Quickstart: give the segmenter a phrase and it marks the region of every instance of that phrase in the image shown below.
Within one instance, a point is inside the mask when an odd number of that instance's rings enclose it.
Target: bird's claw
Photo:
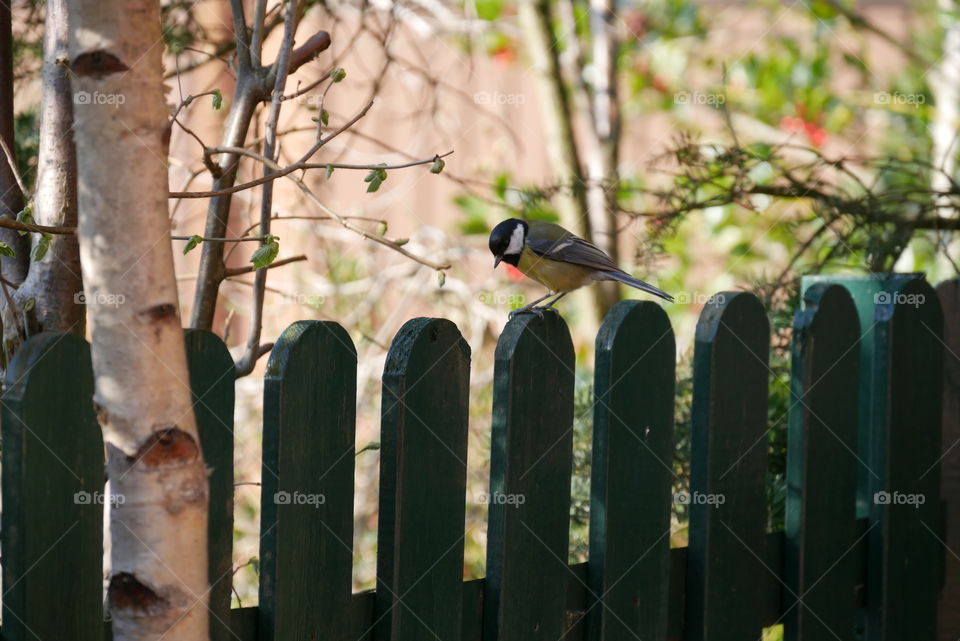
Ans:
[[[557,312],[557,310],[549,306],[542,307],[538,307],[526,307],[510,311],[508,315],[508,319],[511,320],[517,315],[525,313],[530,313],[535,315],[541,319],[544,317],[544,311],[548,310]]]

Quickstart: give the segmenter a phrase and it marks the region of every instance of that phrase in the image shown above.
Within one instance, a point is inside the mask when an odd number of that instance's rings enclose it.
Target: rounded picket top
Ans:
[[[422,355],[427,356],[433,350],[439,350],[438,356],[443,359],[449,349],[457,349],[458,357],[465,360],[469,369],[471,350],[455,323],[443,318],[418,317],[407,321],[397,333],[388,350],[384,368],[384,376],[406,374],[415,365],[411,362]]]
[[[804,309],[812,309],[822,307],[830,307],[834,305],[838,305],[846,307],[848,305],[855,311],[852,297],[845,287],[839,284],[828,282],[817,282],[812,285],[803,293]]]
[[[713,341],[723,328],[744,328],[752,324],[754,330],[759,330],[762,323],[764,329],[764,333],[769,334],[769,322],[762,304],[754,294],[748,292],[722,291],[711,297],[703,309],[696,327],[696,341],[708,343]]]
[[[858,399],[860,372],[860,322],[853,297],[844,286],[820,280],[804,291],[804,306],[795,313],[791,365],[791,400],[789,414],[786,481],[784,579],[787,589],[784,596],[786,638],[828,639],[841,632],[841,637],[852,633],[855,625],[857,572],[855,555],[849,554],[861,534],[856,519],[857,474],[862,462],[857,453]],[[826,467],[832,471],[828,476],[821,472]]]
[[[655,336],[653,343],[658,344],[660,340],[668,341],[675,347],[675,339],[669,317],[662,306],[652,301],[624,300],[614,305],[606,315],[597,335],[595,345],[597,353],[613,351],[615,344],[622,340],[631,340],[636,338],[635,332],[648,333]]]
[[[873,434],[871,465],[882,480],[871,498],[870,515],[882,524],[870,533],[871,553],[876,561],[872,564],[867,589],[872,594],[880,593],[883,606],[868,609],[868,626],[882,626],[891,631],[891,638],[934,638],[936,629],[938,584],[943,562],[942,549],[930,543],[932,531],[941,541],[943,537],[940,495],[942,377],[943,373],[943,316],[938,295],[925,278],[919,277],[911,280],[874,307],[878,319],[889,317],[890,323],[877,335],[887,342],[886,360],[888,375],[878,397],[885,406],[886,425]],[[893,566],[886,577],[876,568]]]
[[[339,343],[346,354],[352,354],[355,361],[357,353],[353,342],[346,330],[336,322],[324,321],[296,321],[289,326],[278,338],[273,347],[267,364],[265,378],[274,378],[283,376],[290,368],[299,364],[297,360],[298,356],[303,350],[317,347],[320,343],[325,342],[335,345]]]
[[[726,638],[758,638],[763,625],[763,614],[754,604],[762,601],[761,587],[754,577],[765,572],[761,559],[765,544],[767,449],[765,445],[769,383],[769,322],[759,298],[746,292],[719,292],[704,308],[696,328],[693,379],[690,492],[682,501],[689,506],[689,537],[687,575],[686,627],[691,639],[711,638],[711,630],[727,630]]]
[[[574,350],[567,326],[558,313],[546,312],[542,317],[527,313],[513,316],[500,335],[495,356],[488,527],[487,546],[487,574],[484,586],[484,637],[490,641],[550,641],[564,636],[566,621],[566,585],[570,574],[567,566],[573,423]]]
[[[377,635],[390,639],[440,638],[457,641],[461,634],[461,625],[469,402],[470,349],[454,322],[437,318],[415,318],[402,325],[387,354],[383,377],[377,567]]]
[[[556,360],[572,370],[574,366],[574,355],[573,346],[568,327],[559,313],[547,310],[542,317],[532,313],[517,314],[508,321],[498,341],[495,353],[495,361],[506,363],[518,358],[525,358],[519,354],[530,350],[538,350],[546,347]]]
[[[670,530],[676,351],[674,333],[665,310],[655,302],[630,300],[620,302],[609,311],[596,338],[595,395],[591,483],[589,577],[591,599],[586,617],[591,638],[624,641],[638,638],[663,639],[667,636],[668,592],[662,588],[669,583],[669,537],[663,535]],[[603,608],[595,599],[603,594]],[[637,550],[646,550],[638,559]]]
[[[880,282],[873,293],[874,319],[879,322],[890,320],[899,312],[904,312],[913,309],[927,309],[931,319],[940,311],[939,298],[933,288],[926,280],[923,274],[914,273],[912,274],[892,274]]]
[[[114,501],[123,501],[123,497],[105,495],[103,442],[93,405],[94,383],[89,344],[79,335],[42,333],[28,339],[17,352],[6,371],[2,408],[2,471],[3,514],[2,525],[3,575],[3,635],[5,639],[49,638],[99,641],[103,636],[102,561],[103,511]]]
[[[232,589],[232,561],[234,494],[234,441],[235,367],[233,359],[222,339],[211,331],[191,328],[184,332],[193,405],[205,465],[211,471],[209,481],[208,544],[208,574],[211,585],[209,597],[211,641],[226,641],[234,636],[229,626]]]
[[[277,340],[269,360],[264,381],[260,552],[259,639],[332,638],[350,625],[350,605],[352,597],[354,469],[357,354],[351,338],[338,323],[322,321],[298,321],[286,329]]]

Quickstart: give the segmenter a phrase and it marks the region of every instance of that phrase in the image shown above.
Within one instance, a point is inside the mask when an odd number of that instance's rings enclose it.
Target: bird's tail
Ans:
[[[617,271],[605,271],[604,274],[608,279],[617,281],[630,286],[662,298],[670,302],[674,302],[674,297],[656,287],[633,277],[623,272]]]

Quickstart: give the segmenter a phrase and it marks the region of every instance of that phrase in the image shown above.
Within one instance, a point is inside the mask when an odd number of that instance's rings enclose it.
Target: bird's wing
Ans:
[[[621,271],[608,255],[596,246],[576,236],[571,234],[556,240],[535,240],[527,238],[527,246],[537,255],[548,259],[576,264],[603,271]]]

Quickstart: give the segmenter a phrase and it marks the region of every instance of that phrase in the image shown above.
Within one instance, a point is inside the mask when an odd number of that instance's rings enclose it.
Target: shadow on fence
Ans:
[[[345,330],[333,322],[303,321],[292,324],[277,341],[267,367],[264,396],[260,598],[258,607],[230,610],[233,515],[233,363],[221,340],[207,332],[187,331],[190,379],[210,482],[211,638],[217,641],[401,640],[484,641],[634,640],[755,641],[764,627],[783,621],[786,639],[951,640],[960,636],[960,561],[958,545],[960,348],[958,280],[933,288],[919,275],[892,275],[888,278],[805,278],[803,302],[794,323],[785,532],[766,532],[767,415],[769,327],[765,311],[753,295],[725,291],[704,308],[695,336],[691,491],[671,497],[676,345],[665,311],[652,302],[622,302],[611,311],[597,336],[589,563],[567,565],[575,358],[567,327],[558,315],[521,315],[507,324],[496,348],[486,579],[462,582],[470,351],[454,323],[441,319],[416,318],[403,326],[390,347],[383,378],[377,586],[375,592],[351,594],[357,352]],[[93,386],[88,344],[73,335],[40,335],[26,342],[6,375],[2,415],[3,639],[100,641],[110,634],[103,621],[101,564],[104,469],[102,442],[91,401]],[[670,515],[672,500],[689,503],[689,547],[669,549]]]

